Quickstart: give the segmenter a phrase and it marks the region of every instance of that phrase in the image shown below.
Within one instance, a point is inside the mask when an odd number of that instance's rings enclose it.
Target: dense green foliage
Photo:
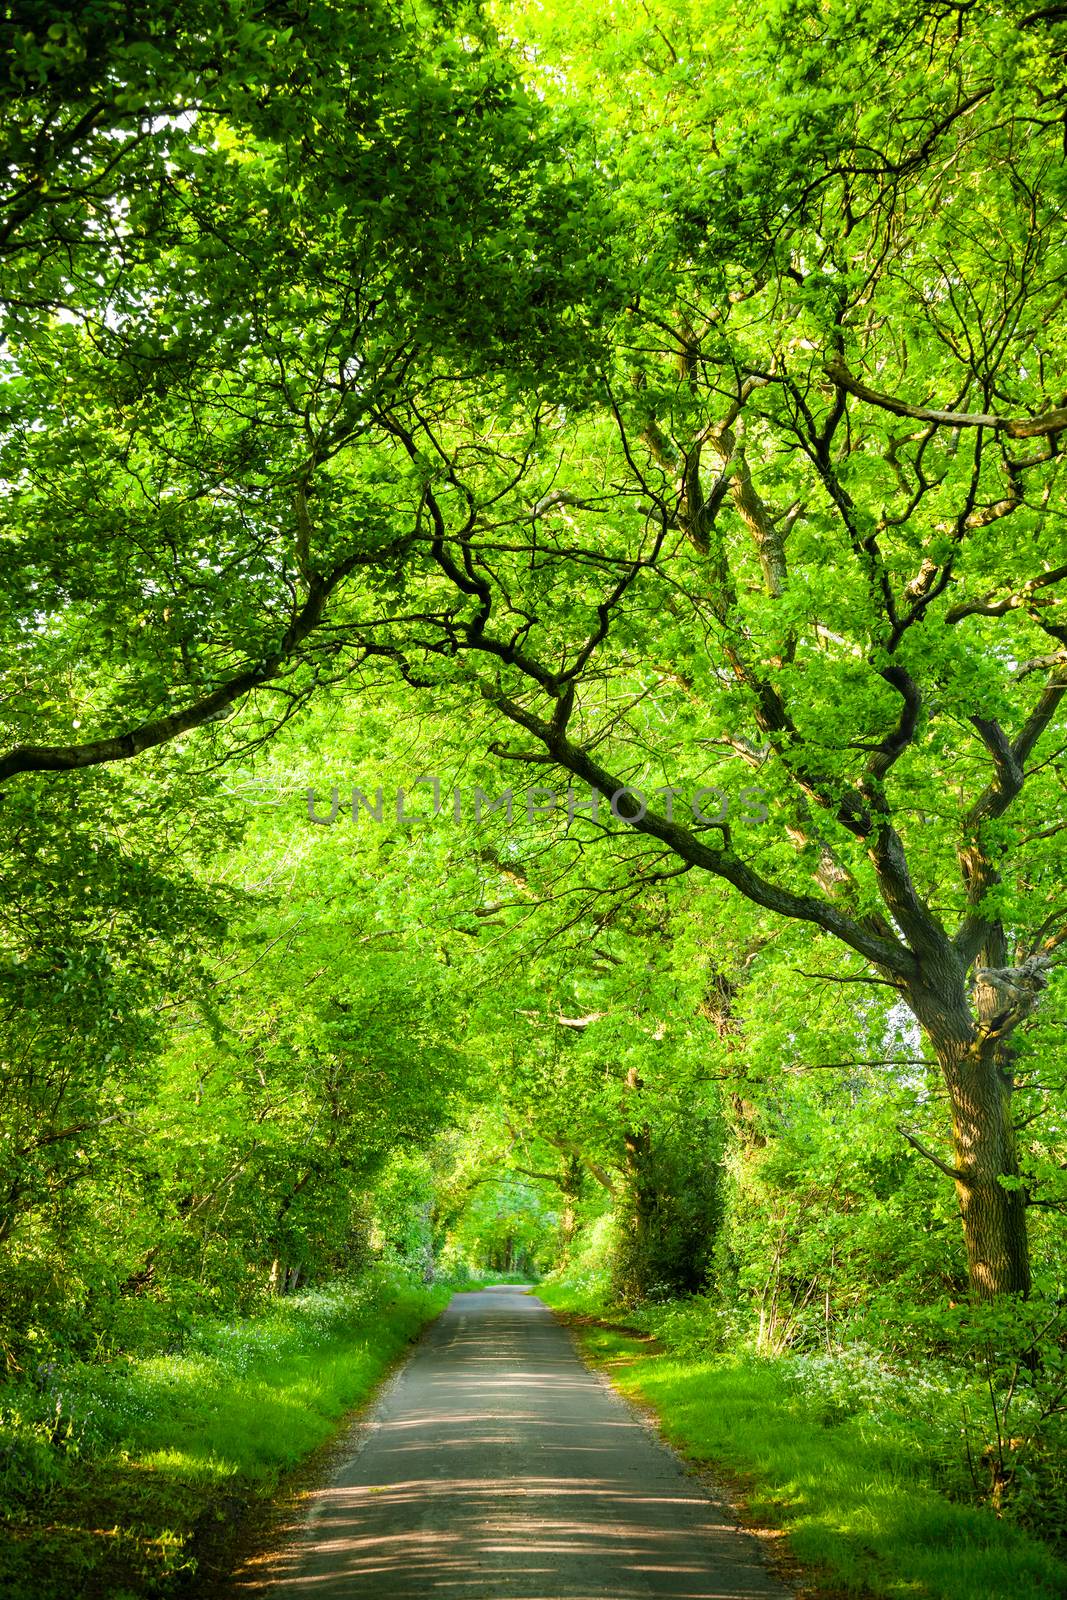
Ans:
[[[0,1464],[29,1449],[41,1485],[74,1439],[25,1400],[118,1362],[151,1363],[278,1299],[387,1267],[414,1280],[550,1273],[630,1309],[667,1306],[759,1388],[750,1354],[785,1364],[863,1354],[886,1391],[936,1365],[941,1423],[980,1467],[929,1482],[1061,1540],[1067,1389],[1063,838],[1067,636],[1060,441],[1067,430],[1064,99],[1067,15],[1009,3],[545,4],[137,3],[6,7],[0,90],[0,1350]]]

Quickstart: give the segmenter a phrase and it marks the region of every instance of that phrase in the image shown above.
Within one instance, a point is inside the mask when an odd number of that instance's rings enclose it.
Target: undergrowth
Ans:
[[[270,1497],[282,1475],[330,1435],[343,1413],[365,1401],[398,1354],[447,1300],[450,1292],[381,1276],[277,1301],[259,1315],[238,1321],[194,1324],[178,1349],[148,1357],[62,1367],[49,1363],[22,1381],[0,1387],[0,1593],[8,1600],[71,1600],[71,1596],[117,1599],[178,1592],[196,1574],[224,1560],[233,1528],[250,1507]]]
[[[556,1283],[537,1291],[554,1308],[594,1318],[579,1334],[590,1358],[606,1366],[620,1391],[653,1408],[671,1442],[693,1461],[717,1468],[741,1486],[750,1516],[785,1530],[792,1555],[836,1591],[908,1600],[1049,1600],[1067,1593],[1067,1563],[1031,1530],[980,1500],[988,1461],[978,1456],[981,1428],[974,1431],[978,1389],[948,1367],[889,1365],[876,1352],[860,1347],[805,1354],[760,1355],[737,1345],[735,1328],[716,1325],[711,1304],[688,1303],[621,1311],[599,1299],[594,1285]],[[635,1328],[629,1336],[618,1322]]]

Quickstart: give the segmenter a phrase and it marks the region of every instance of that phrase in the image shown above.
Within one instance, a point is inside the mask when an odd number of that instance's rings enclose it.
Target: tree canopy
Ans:
[[[894,1340],[944,1297],[1050,1302],[1063,1290],[1063,763],[1067,677],[1061,442],[1065,429],[1065,14],[992,3],[643,5],[245,4],[110,5],[7,7],[0,227],[0,826],[3,1097],[0,1241],[9,1365],[51,1340],[91,1342],[123,1306],[151,1301],[165,1319],[202,1294],[240,1305],[383,1248],[426,1261],[489,1237],[499,1267],[569,1258],[612,1215],[615,1283],[631,1299],[721,1286],[774,1344],[794,1337],[814,1296],[830,1316],[866,1316]]]

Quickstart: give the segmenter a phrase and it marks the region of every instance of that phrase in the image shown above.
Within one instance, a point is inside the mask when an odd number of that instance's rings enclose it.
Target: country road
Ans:
[[[763,1565],[757,1540],[737,1530],[726,1511],[711,1501],[619,1397],[581,1363],[567,1332],[538,1299],[511,1287],[456,1296],[385,1391],[332,1481],[312,1495],[311,1518],[291,1547],[271,1564],[266,1592],[275,1600],[415,1600],[428,1595],[464,1600],[643,1600],[650,1596],[689,1600],[788,1600],[788,1593]]]

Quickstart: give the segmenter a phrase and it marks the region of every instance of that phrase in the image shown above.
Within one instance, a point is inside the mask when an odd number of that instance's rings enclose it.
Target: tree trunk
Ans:
[[[1007,948],[1002,928],[995,927],[989,932],[969,984],[951,961],[929,964],[921,982],[909,986],[908,1003],[931,1040],[948,1093],[952,1116],[955,1162],[953,1167],[927,1151],[923,1152],[954,1180],[959,1201],[971,1290],[978,1298],[992,1300],[1005,1295],[1028,1296],[1031,1286],[1025,1190],[1021,1180],[1012,1109],[1015,1049],[1011,1041],[1016,1029],[1034,1010],[1047,981],[1048,958],[1042,954],[1028,957],[1016,967],[1006,966]]]
[[[1004,1294],[1029,1295],[1030,1275],[1025,1193],[1021,1184],[1016,1139],[1012,1119],[1012,1052],[1006,1044],[979,1036],[965,1046],[942,1046],[937,1053],[950,1098],[955,1152],[955,1181],[958,1194],[972,1289],[982,1298],[991,1299]],[[1001,1179],[1012,1181],[1006,1188]]]
[[[568,1265],[577,1227],[577,1207],[581,1193],[583,1177],[583,1166],[576,1156],[568,1155],[563,1158],[560,1175],[557,1181],[563,1200],[559,1232],[560,1259],[564,1266]]]

